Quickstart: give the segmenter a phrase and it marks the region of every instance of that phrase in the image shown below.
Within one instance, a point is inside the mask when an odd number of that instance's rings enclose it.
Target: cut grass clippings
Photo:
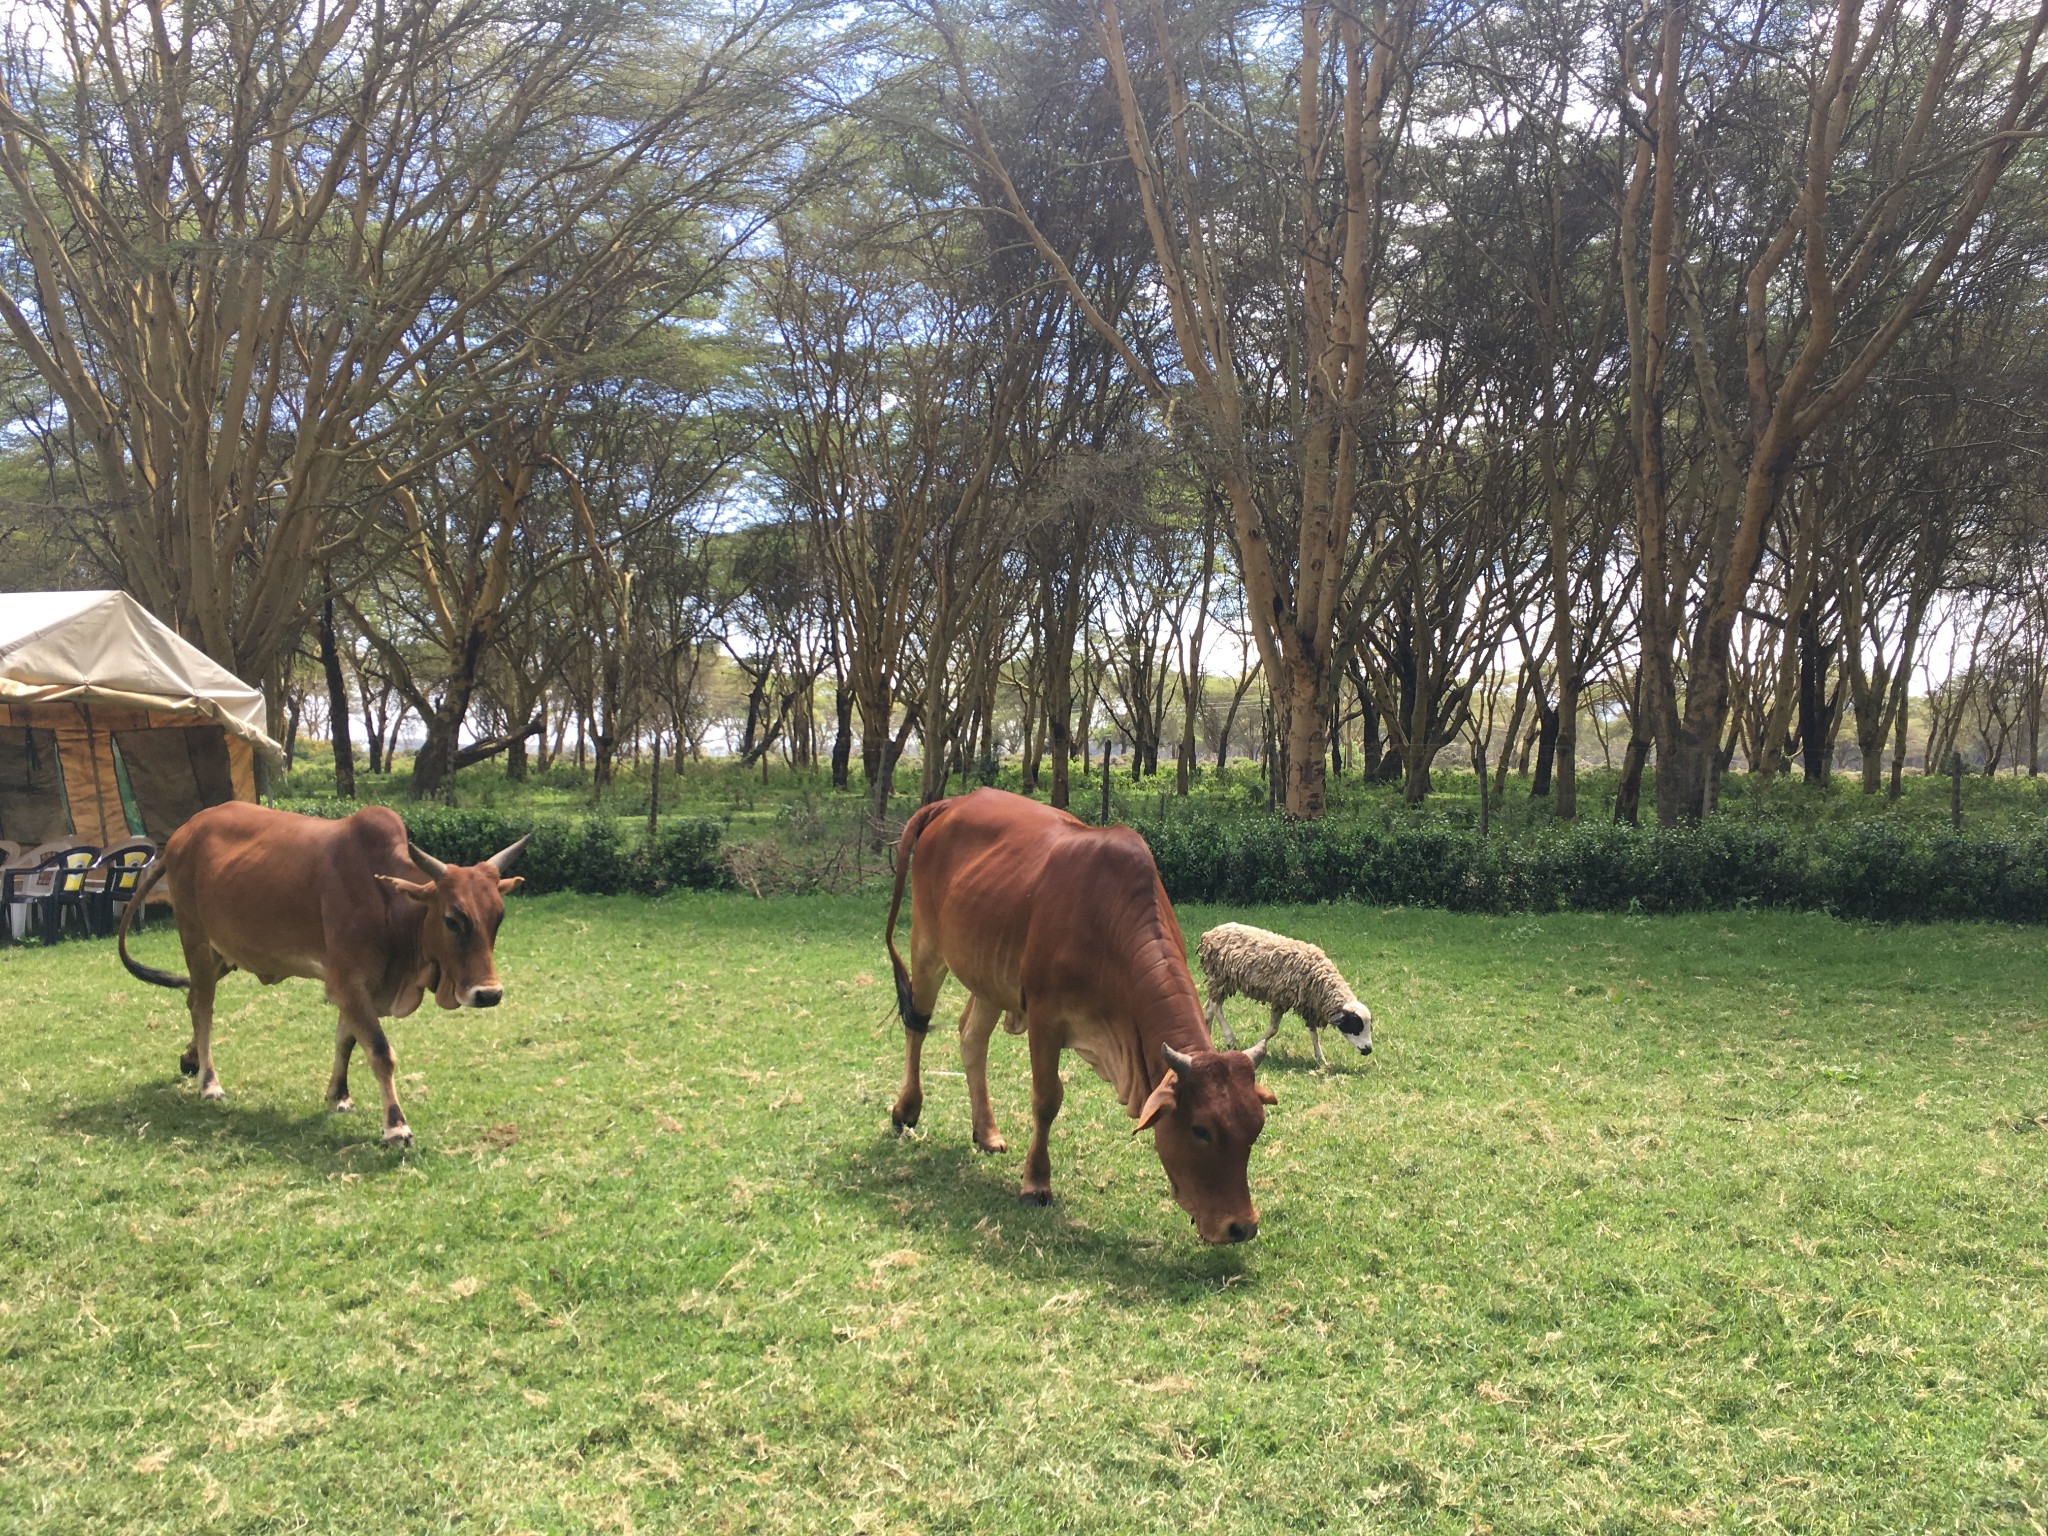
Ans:
[[[391,1027],[417,1151],[383,1150],[373,1107],[342,1118],[321,1109],[333,1024],[317,983],[224,982],[215,1052],[229,1100],[206,1105],[177,1073],[183,997],[133,982],[104,943],[0,951],[0,1528],[10,1532],[369,1531],[2038,1531],[2048,1517],[2048,962],[2038,935],[1995,926],[1872,927],[1805,915],[1475,917],[1348,906],[1181,911],[1188,934],[1239,917],[1322,943],[1375,1010],[1377,1054],[1316,1072],[1293,1019],[1263,1074],[1281,1100],[1251,1161],[1263,1235],[1244,1249],[1202,1249],[1106,1087],[1072,1057],[1049,1210],[1014,1203],[1028,1108],[1022,1042],[998,1036],[991,1080],[1011,1155],[974,1153],[946,1000],[928,1060],[923,1129],[900,1143],[886,1129],[902,1059],[875,899],[687,897],[515,900],[498,948],[509,999],[495,1012],[423,1013]],[[146,962],[177,963],[167,924],[139,939]]]

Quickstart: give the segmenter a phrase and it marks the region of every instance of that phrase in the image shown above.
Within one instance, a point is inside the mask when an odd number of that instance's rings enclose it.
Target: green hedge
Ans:
[[[1482,840],[1474,828],[1440,816],[1394,816],[1377,825],[1294,824],[1270,815],[1170,805],[1166,815],[1140,815],[1133,823],[1150,844],[1169,894],[1178,901],[1254,904],[1343,900],[1495,913],[1561,910],[1675,912],[1754,907],[1818,910],[1854,918],[1888,920],[1981,919],[2048,924],[2048,826],[1958,833],[1876,817],[1859,823],[1800,827],[1729,815],[1693,827],[1663,830],[1592,821],[1536,827]],[[415,842],[450,862],[477,862],[528,832],[533,838],[519,868],[531,891],[657,894],[669,890],[732,887],[721,821],[705,818],[671,820],[653,840],[623,838],[614,820],[422,805],[402,811]],[[351,801],[278,801],[281,808],[334,818],[353,811]]]
[[[708,817],[665,821],[654,838],[625,841],[613,819],[524,814],[484,808],[461,809],[425,804],[400,810],[412,840],[435,857],[450,863],[478,863],[527,834],[533,837],[516,868],[530,892],[572,891],[590,894],[631,893],[655,895],[674,889],[717,889],[731,885],[730,873],[723,856],[723,824]],[[335,820],[360,808],[355,802],[330,799],[277,800],[277,808]]]
[[[1975,834],[1917,828],[1877,819],[1842,827],[1796,829],[1732,817],[1669,831],[1601,823],[1564,824],[1483,840],[1471,829],[1428,818],[1335,829],[1262,817],[1224,820],[1170,815],[1135,822],[1155,853],[1166,888],[1175,899],[1247,904],[1341,899],[1486,912],[1581,910],[1680,912],[1756,906],[1828,911],[1846,917],[1889,920],[1974,919],[2048,923],[2048,829]]]

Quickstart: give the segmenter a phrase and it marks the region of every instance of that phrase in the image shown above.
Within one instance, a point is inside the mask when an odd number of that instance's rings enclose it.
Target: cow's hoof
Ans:
[[[188,1054],[180,1057],[179,1068],[181,1075],[189,1077],[198,1075],[199,1068],[196,1056]]]
[[[900,1136],[917,1126],[921,1113],[921,1109],[906,1112],[892,1109],[891,1120],[895,1134]]]
[[[984,1153],[993,1155],[1007,1152],[1008,1148],[1007,1143],[1001,1135],[991,1132],[985,1138],[977,1137],[975,1143],[978,1149]]]
[[[1027,1189],[1020,1190],[1017,1198],[1022,1205],[1049,1206],[1052,1202],[1052,1192],[1048,1189]]]
[[[206,1085],[201,1089],[200,1096],[202,1100],[217,1101],[224,1100],[226,1096],[223,1087],[216,1081]]]
[[[410,1148],[413,1144],[413,1136],[408,1126],[402,1124],[385,1129],[382,1139],[384,1145],[402,1148]]]
[[[328,1108],[335,1113],[345,1113],[352,1112],[355,1108],[352,1097],[345,1096],[338,1099],[329,1101]]]

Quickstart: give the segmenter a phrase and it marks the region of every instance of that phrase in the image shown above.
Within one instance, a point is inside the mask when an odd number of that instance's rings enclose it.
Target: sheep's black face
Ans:
[[[1341,1035],[1362,1054],[1371,1055],[1373,1048],[1371,1011],[1361,1002],[1354,1002],[1338,1012],[1332,1023]]]

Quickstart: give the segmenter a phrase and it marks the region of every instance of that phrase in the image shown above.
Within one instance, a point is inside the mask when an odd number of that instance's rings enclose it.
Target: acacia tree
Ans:
[[[559,450],[601,459],[600,445],[559,440],[571,418],[588,418],[605,392],[657,387],[687,347],[681,327],[717,317],[748,241],[826,165],[790,164],[786,152],[811,132],[817,109],[788,103],[775,89],[810,61],[780,37],[790,12],[720,14],[686,36],[643,38],[643,48],[668,44],[692,70],[655,112],[637,91],[597,77],[577,83],[580,94],[522,174],[541,190],[473,242],[474,275],[512,271],[441,345],[427,349],[393,401],[389,422],[366,423],[355,449],[384,504],[394,566],[408,566],[438,665],[415,681],[416,705],[428,727],[409,791],[415,799],[441,794],[456,767],[506,743],[461,744],[483,664],[504,624],[520,539],[563,531],[550,545],[557,558],[595,561],[595,582],[583,592],[612,617],[621,642],[593,656],[590,727],[601,789],[620,738],[611,712],[629,699],[621,667],[631,645],[626,583],[612,566],[583,478]],[[604,154],[606,140],[652,134],[639,153]],[[705,491],[729,449],[692,482],[691,495]],[[708,393],[717,381],[701,376],[682,392]],[[553,492],[553,520],[532,502]],[[591,462],[593,484],[606,480],[606,466]],[[473,273],[450,278],[459,294]],[[662,409],[684,406],[673,391]],[[511,721],[512,735],[535,725]]]
[[[570,532],[569,544],[581,557],[562,569],[559,602],[587,620],[577,627],[579,645],[590,654],[591,693],[579,706],[592,726],[593,794],[601,794],[611,779],[616,755],[651,716],[658,732],[664,695],[656,680],[675,655],[674,641],[656,618],[668,601],[689,595],[702,581],[721,494],[759,429],[757,412],[711,401],[731,394],[741,374],[731,351],[658,329],[644,335],[621,362],[632,365],[621,377],[595,381],[576,393],[558,424],[548,465]],[[664,590],[679,581],[682,593]]]
[[[720,537],[722,577],[728,588],[723,643],[745,687],[745,715],[737,750],[741,763],[760,763],[780,744],[793,765],[809,766],[816,730],[811,715],[814,685],[826,666],[831,625],[827,572],[809,556],[809,529],[801,516],[752,522]]]
[[[2047,423],[2042,412],[2044,370],[2029,317],[2038,305],[2041,198],[2013,178],[1990,210],[2000,250],[1994,259],[1977,261],[1951,293],[1940,319],[1907,343],[1847,421],[1843,474],[1853,482],[1834,555],[1842,617],[1842,681],[1852,706],[1865,794],[1878,792],[1889,741],[1891,794],[1899,794],[1907,745],[1907,715],[1934,602],[1985,549],[2013,551],[2012,569],[2025,568],[2024,550],[2006,542],[2012,511],[2027,504]]]
[[[761,297],[779,347],[765,391],[775,400],[769,468],[784,499],[812,528],[814,555],[830,578],[846,717],[858,715],[865,786],[876,797],[885,794],[915,714],[907,710],[899,731],[896,719],[909,678],[912,643],[927,597],[922,518],[934,505],[917,487],[935,468],[921,459],[917,434],[905,426],[905,402],[948,387],[955,328],[922,324],[919,288],[894,242],[896,210],[869,226],[847,209],[819,206],[782,222]]]
[[[213,657],[254,681],[274,684],[302,626],[309,579],[346,533],[358,437],[381,430],[425,358],[454,349],[469,363],[514,356],[531,316],[507,295],[684,122],[691,107],[622,83],[621,55],[662,44],[659,27],[629,25],[610,1],[453,0],[440,4],[226,0],[216,5],[94,7],[31,0],[0,52],[0,183],[11,193],[0,321],[64,408],[79,441],[90,522],[122,583]],[[749,57],[776,20],[748,20],[728,40]]]
[[[1116,0],[1090,0],[1080,37],[1100,61],[1102,86],[1116,104],[1160,295],[1177,349],[1177,378],[1154,369],[1132,344],[1125,319],[1075,273],[1016,188],[980,103],[988,82],[974,69],[958,27],[941,9],[931,11],[962,100],[961,144],[1081,311],[1160,404],[1187,409],[1199,426],[1205,463],[1226,490],[1247,609],[1278,713],[1287,812],[1310,819],[1323,813],[1336,622],[1359,495],[1362,409],[1376,366],[1371,317],[1386,227],[1381,200],[1387,165],[1402,141],[1408,94],[1440,20],[1419,3],[1375,3],[1354,9],[1307,0],[1294,37],[1299,59],[1284,87],[1214,36],[1179,33],[1166,6],[1150,3],[1140,23],[1127,22]],[[1299,306],[1263,357],[1233,292],[1225,248],[1242,234],[1232,194],[1261,195],[1285,178],[1284,236],[1265,258],[1293,275]],[[1247,384],[1274,371],[1286,375],[1287,414],[1265,442],[1246,410]],[[1244,121],[1225,124],[1195,108],[1194,92],[1207,87]],[[1263,149],[1246,168],[1234,142],[1246,131]],[[1247,169],[1238,188],[1218,183],[1217,165]],[[1230,30],[1233,19],[1181,12],[1183,28],[1208,20]]]
[[[1621,503],[1610,482],[1619,440],[1612,428],[1623,361],[1614,237],[1612,107],[1589,96],[1585,83],[1606,67],[1598,6],[1585,0],[1520,0],[1512,5],[1484,7],[1459,40],[1442,107],[1470,126],[1442,137],[1438,149],[1414,160],[1428,175],[1429,195],[1468,257],[1453,249],[1441,255],[1470,274],[1452,300],[1469,313],[1495,315],[1485,369],[1501,386],[1515,392],[1512,435],[1532,449],[1542,528],[1542,583],[1513,616],[1524,654],[1547,662],[1526,675],[1539,726],[1532,795],[1553,794],[1558,820],[1577,816],[1578,716],[1591,675],[1615,644],[1616,549],[1621,540]]]
[[[1634,160],[1621,187],[1621,268],[1630,342],[1630,433],[1639,579],[1644,708],[1657,749],[1657,813],[1662,824],[1693,820],[1713,807],[1731,698],[1733,638],[1801,448],[1854,400],[1954,267],[1973,256],[1973,236],[2000,178],[2048,113],[2038,55],[2048,3],[2023,14],[1947,0],[1922,13],[1894,0],[1873,9],[1845,0],[1816,14],[1802,7],[1712,8],[1669,0],[1622,40]],[[1668,470],[1673,355],[1686,357],[1708,461],[1680,506]],[[1688,42],[1716,59],[1710,87],[1697,87],[1687,69]],[[1734,120],[1746,121],[1753,136],[1722,142]]]
[[[1094,671],[1083,644],[1088,619],[1106,576],[1106,544],[1099,534],[1119,503],[1135,493],[1141,477],[1132,471],[1133,453],[1108,447],[1109,434],[1117,431],[1113,415],[1098,419],[1084,446],[1064,456],[1019,540],[1031,581],[1033,630],[1043,675],[1042,709],[1051,759],[1050,802],[1061,809],[1070,805],[1077,701],[1084,709],[1080,735],[1086,752],[1086,709],[1092,694],[1085,684],[1076,698],[1075,675],[1078,664],[1092,677]],[[1099,376],[1094,368],[1106,365],[1107,354],[1082,347],[1074,355],[1093,364],[1081,377]]]
[[[1126,510],[1107,525],[1101,534],[1115,579],[1108,583],[1100,611],[1107,622],[1086,638],[1095,651],[1103,705],[1117,732],[1131,742],[1131,777],[1156,775],[1167,724],[1170,685],[1181,664],[1181,646],[1204,583],[1204,546],[1200,528],[1168,496],[1155,467]]]
[[[947,216],[921,198],[922,167],[911,157],[881,161],[868,164],[859,200],[817,198],[803,216],[782,220],[765,303],[781,346],[767,385],[777,403],[770,468],[788,505],[809,521],[833,585],[837,651],[861,730],[863,763],[878,814],[891,790],[894,767],[912,728],[926,742],[920,790],[927,800],[943,792],[946,751],[992,673],[962,641],[989,632],[988,584],[1007,557],[1042,455],[1020,450],[1016,426],[1037,395],[1042,371],[1060,333],[1061,305],[1042,288],[1018,290],[989,250],[982,220]]]

